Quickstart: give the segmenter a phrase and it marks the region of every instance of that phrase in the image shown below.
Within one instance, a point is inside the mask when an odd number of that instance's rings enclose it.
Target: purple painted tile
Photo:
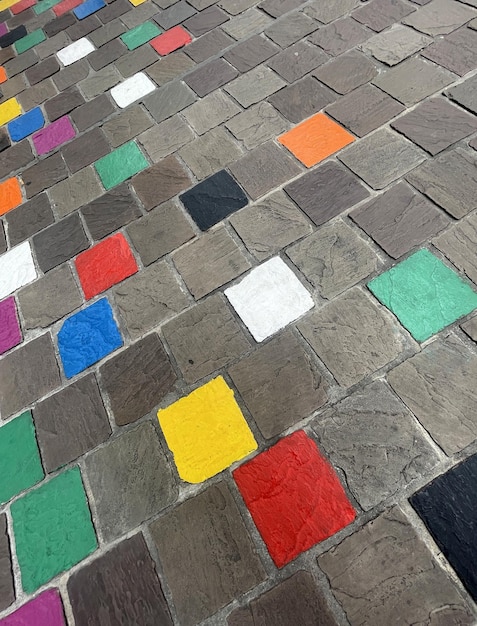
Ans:
[[[0,36],[7,34],[8,30],[6,23],[0,23]]]
[[[38,155],[46,154],[59,146],[75,137],[76,134],[74,129],[68,116],[63,116],[45,128],[39,131],[33,135],[33,141]]]
[[[10,615],[0,620],[0,626],[37,626],[65,626],[65,622],[62,604],[58,591],[55,589],[49,589],[41,594],[33,600],[27,603]]]
[[[0,302],[0,354],[4,353],[20,343],[22,340],[22,336],[17,315],[14,297],[12,296]]]

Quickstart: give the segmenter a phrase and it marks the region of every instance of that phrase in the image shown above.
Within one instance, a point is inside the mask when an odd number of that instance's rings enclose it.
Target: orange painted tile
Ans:
[[[301,123],[297,126],[279,137],[278,141],[294,154],[305,166],[310,167],[321,161],[355,140],[354,136],[352,135],[341,126],[322,113],[318,113],[309,119]]]
[[[22,203],[22,194],[20,185],[16,177],[12,177],[0,184],[0,215],[3,215],[16,207]]]
[[[5,82],[8,79],[7,74],[4,68],[5,67],[0,66],[0,84]]]

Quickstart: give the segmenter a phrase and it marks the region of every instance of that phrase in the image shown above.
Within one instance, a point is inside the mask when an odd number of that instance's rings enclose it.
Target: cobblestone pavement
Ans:
[[[454,626],[477,624],[477,0],[45,0],[0,1],[0,626]]]

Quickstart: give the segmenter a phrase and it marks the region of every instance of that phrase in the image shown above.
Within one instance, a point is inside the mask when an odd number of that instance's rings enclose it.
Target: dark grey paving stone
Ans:
[[[97,71],[116,60],[121,56],[127,52],[127,48],[120,39],[114,39],[95,51],[90,53],[88,56],[88,61],[92,68]]]
[[[347,17],[336,21],[318,30],[309,37],[309,41],[317,45],[330,55],[337,56],[345,52],[367,40],[372,35],[369,31],[351,18]]]
[[[75,213],[45,229],[33,237],[33,246],[35,251],[38,264],[42,271],[46,272],[66,261],[72,258],[82,251],[89,247],[89,242],[85,234],[79,215]]]
[[[189,113],[195,110],[196,104],[199,110],[202,109],[202,114],[196,118],[201,118],[207,126],[208,122],[213,126],[217,123],[220,123],[220,116],[224,111],[223,102],[220,97],[221,92],[217,91],[204,98],[195,103],[183,110],[182,115],[177,114],[158,124],[154,124],[153,127],[139,135],[137,139],[144,148],[153,163],[158,163],[165,157],[176,152],[183,146],[196,138],[192,129],[181,115],[189,119]],[[211,114],[209,118],[205,117],[206,111]],[[216,105],[213,111],[208,107]],[[234,105],[230,99],[230,104]]]
[[[100,128],[95,128],[67,144],[61,151],[64,159],[71,172],[74,173],[87,166],[109,153],[110,148],[104,134]]]
[[[373,30],[379,32],[400,21],[405,17],[416,10],[416,8],[399,0],[373,0],[367,3],[353,11],[352,17],[359,22],[367,26]]]
[[[183,25],[191,33],[197,38],[219,26],[230,19],[229,15],[228,15],[217,6],[211,6],[186,20]]]
[[[219,28],[217,28],[202,36],[186,46],[184,50],[184,53],[197,63],[201,63],[211,57],[216,55],[234,43],[234,39],[228,35]]]
[[[284,79],[290,83],[294,82],[318,67],[327,61],[329,57],[317,47],[305,42],[298,42],[276,55],[269,61],[268,66],[280,75]]]
[[[65,30],[70,26],[76,23],[76,19],[73,13],[68,12],[48,22],[43,28],[45,34],[48,38],[53,36]]]
[[[175,196],[189,187],[191,183],[188,173],[180,162],[173,156],[169,156],[154,165],[141,172],[132,178],[132,185],[138,197],[146,210],[150,210]]]
[[[476,16],[476,12],[471,8],[460,2],[456,2],[452,0],[433,0],[433,2],[423,7],[408,17],[403,20],[403,23],[421,32],[434,37],[448,34],[461,26]]]
[[[155,3],[143,3],[139,6],[135,7],[130,7],[130,10],[120,18],[127,28],[131,29],[143,24],[145,21],[149,20],[153,17],[158,13]]]
[[[302,4],[303,4],[303,0],[265,0],[259,4],[258,7],[274,18],[277,18],[297,8]]]
[[[449,97],[460,105],[477,115],[477,76],[474,76],[459,84],[451,88],[447,93]]]
[[[433,243],[452,263],[456,267],[468,277],[472,281],[477,285],[477,262],[475,252],[477,244],[477,228],[476,215],[472,214],[454,225],[443,234],[434,239]]]
[[[321,22],[325,24],[332,22],[345,15],[359,4],[358,0],[318,0],[309,5],[306,10],[306,13]]]
[[[362,50],[370,54],[387,65],[393,66],[413,55],[432,43],[432,39],[408,27],[399,24],[394,26],[390,29],[375,35],[359,46]]]
[[[81,213],[88,229],[93,239],[98,240],[103,238],[141,216],[141,212],[138,207],[137,203],[127,184],[123,183],[109,192],[101,196],[82,208]]]
[[[104,93],[122,81],[121,75],[114,64],[111,64],[102,69],[97,72],[92,72],[91,75],[86,78],[79,83],[79,86],[87,101],[90,100]],[[127,55],[126,55],[119,60],[127,59]]]
[[[223,30],[233,37],[236,41],[243,41],[248,37],[264,29],[273,22],[273,19],[255,7],[252,7],[245,11],[244,11],[242,15],[238,15],[222,26]]]
[[[302,626],[339,626],[328,606],[327,601],[321,591],[316,585],[310,573],[300,570],[292,576],[250,602],[248,606],[236,609],[230,614],[227,620],[228,626],[254,626],[258,624],[262,626],[286,626],[293,623],[298,623]]]
[[[179,618],[184,626],[192,626],[211,615],[237,597],[263,580],[265,574],[246,529],[237,506],[227,486],[219,482],[184,502],[151,525],[150,531],[158,550],[159,557]]]
[[[54,216],[46,193],[42,193],[33,199],[22,204],[14,210],[8,212],[5,216],[5,223],[7,224],[9,237],[10,245],[14,246],[26,240],[54,222]]]
[[[78,107],[85,103],[85,99],[76,87],[72,87],[62,92],[53,98],[44,103],[44,109],[50,122],[52,122],[69,113]]]
[[[424,102],[391,124],[394,129],[401,133],[434,156],[458,141],[471,134],[477,130],[477,118],[452,104],[447,100],[441,97],[437,97]]]
[[[0,253],[2,253],[6,251],[7,250],[7,246],[5,233],[3,223],[0,226]]]
[[[37,436],[44,465],[47,472],[51,472],[76,459],[106,440],[111,435],[111,430],[98,386],[94,375],[90,374],[39,403],[35,407],[33,413]]]
[[[477,31],[465,27],[455,31],[442,39],[435,42],[420,54],[425,57],[436,63],[461,76],[477,67]]]
[[[151,46],[144,45],[139,48],[121,57],[115,62],[115,66],[123,77],[127,78],[145,69],[157,61],[157,54]]]
[[[4,68],[6,71],[9,79],[35,65],[38,61],[38,56],[33,47],[31,49],[21,54],[16,57],[5,63]]]
[[[101,23],[97,16],[98,15],[91,15],[86,18],[80,21],[78,21],[73,25],[67,28],[66,33],[71,41],[75,41],[90,34],[101,26]]]
[[[3,129],[0,129],[0,153],[2,152],[11,146],[11,143],[8,132],[5,128],[1,128]]]
[[[101,27],[97,29],[90,34],[88,38],[93,44],[97,48],[98,48],[127,31],[127,27],[121,22],[122,21],[118,18]]]
[[[195,101],[196,97],[192,90],[185,84],[181,81],[176,80],[165,85],[160,89],[155,91],[144,99],[144,104],[146,108],[157,122],[161,122],[187,107]]]
[[[15,598],[13,575],[9,540],[7,530],[7,518],[5,514],[1,514],[0,517],[0,609],[2,611],[8,607],[14,602]]]
[[[132,537],[122,541],[109,551],[74,573],[68,580],[68,592],[74,616],[77,623],[86,623],[92,626],[102,626],[106,623],[115,623],[119,614],[122,619],[141,626],[172,626],[173,622],[158,578],[154,562],[150,555],[142,534],[138,533]]]
[[[3,177],[12,175],[13,173],[31,163],[34,159],[33,153],[28,139],[25,139],[0,152],[0,176]],[[25,180],[24,183],[26,185]]]
[[[179,1],[154,16],[154,20],[165,30],[169,29],[180,24],[197,13],[197,11],[189,4],[184,0],[179,0]]]
[[[78,131],[82,132],[90,128],[106,118],[116,110],[109,96],[105,94],[103,94],[72,111],[71,117],[76,126]]]
[[[362,85],[370,81],[377,76],[378,72],[376,65],[373,61],[357,50],[353,50],[338,57],[316,70],[313,74],[317,79],[338,93],[345,94]]]
[[[477,316],[475,316],[469,320],[461,325],[462,330],[473,340],[477,343]]]
[[[98,11],[97,15],[103,24],[106,24],[111,21],[117,18],[131,10],[131,4],[126,0],[114,0],[114,2],[110,2],[107,6]]]
[[[430,615],[437,626],[455,623],[469,626],[474,622],[470,609],[447,574],[439,565],[402,512],[396,507],[387,511],[343,541],[336,547],[318,558],[318,563],[329,579],[333,593],[343,607],[350,622],[377,626],[395,621],[411,624],[428,621]],[[392,583],[388,580],[392,572]]]
[[[3,357],[0,363],[0,407],[3,420],[4,419],[17,412],[56,388],[61,384],[59,370],[50,333],[46,333],[41,336],[21,346],[17,349]]]
[[[25,71],[25,75],[30,85],[34,85],[38,83],[51,76],[60,70],[60,65],[57,60],[56,57],[52,56],[37,64]]]
[[[282,48],[286,48],[296,42],[302,39],[313,32],[318,29],[319,25],[315,20],[309,17],[302,12],[297,11],[277,20],[265,30],[265,35]]]
[[[152,65],[146,68],[145,72],[160,86],[182,76],[196,65],[194,61],[186,55],[183,51],[179,50],[161,59]]]
[[[28,34],[25,26],[22,25],[15,28],[9,32],[4,35],[0,37],[0,48],[5,48],[11,45]]]
[[[22,174],[22,178],[27,198],[30,198],[68,177],[68,170],[60,154],[57,153],[38,162],[34,165],[25,170]],[[5,151],[5,155],[10,151]]]
[[[310,218],[318,226],[329,220],[368,197],[369,193],[358,179],[339,163],[329,162],[311,171],[285,187],[285,191]]]
[[[243,42],[239,43],[224,54],[223,56],[227,61],[241,72],[246,72],[267,60],[275,54],[281,49],[262,35],[256,35]]]
[[[294,84],[279,91],[268,99],[271,104],[286,118],[293,123],[297,123],[319,111],[332,102],[336,100],[337,96],[329,89],[320,83],[311,76],[307,76]]]
[[[236,69],[222,59],[215,59],[202,66],[196,70],[188,74],[184,79],[187,84],[196,92],[199,97],[202,97],[224,85],[235,78],[238,74]]]

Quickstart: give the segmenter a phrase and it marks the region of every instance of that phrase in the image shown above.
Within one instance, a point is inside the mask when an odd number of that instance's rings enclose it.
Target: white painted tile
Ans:
[[[111,89],[111,95],[120,108],[124,108],[136,101],[139,100],[156,89],[156,86],[150,78],[143,72],[139,72],[124,81],[118,85]]]
[[[19,288],[31,282],[37,278],[37,272],[34,263],[29,242],[24,242],[0,256],[0,300],[11,294]]]
[[[63,65],[67,66],[85,57],[96,49],[94,45],[85,37],[76,41],[57,52],[57,56]]]
[[[240,283],[225,290],[226,296],[257,342],[261,342],[298,318],[313,307],[314,303],[309,293],[289,267],[278,257],[274,257],[265,263],[252,270]]]

